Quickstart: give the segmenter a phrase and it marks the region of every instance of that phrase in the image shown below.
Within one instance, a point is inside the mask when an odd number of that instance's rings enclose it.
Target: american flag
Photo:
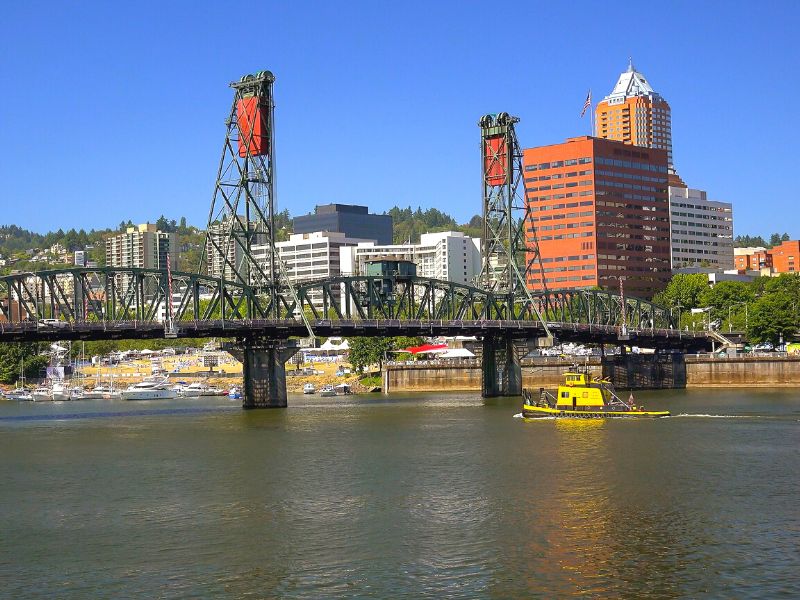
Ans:
[[[580,117],[583,117],[587,109],[590,108],[591,104],[591,90],[589,90],[584,104],[581,112]]]

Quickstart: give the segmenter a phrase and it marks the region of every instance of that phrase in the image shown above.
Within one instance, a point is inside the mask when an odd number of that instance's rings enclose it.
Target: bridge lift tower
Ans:
[[[293,294],[296,307],[300,304],[278,254],[276,245],[275,212],[276,196],[274,75],[269,70],[243,76],[229,85],[235,92],[226,126],[227,130],[208,219],[207,230],[200,268],[221,281],[232,281],[248,288],[265,301],[258,312],[250,299],[244,299],[243,313],[250,318],[281,318],[281,297]],[[286,396],[284,363],[298,350],[286,340],[260,339],[245,336],[230,349],[244,362],[244,407],[286,407]],[[307,320],[301,315],[309,332],[313,335]],[[258,255],[253,251],[256,245],[261,249]]]
[[[547,290],[535,228],[530,218],[530,209],[525,196],[522,153],[518,143],[514,126],[520,119],[505,112],[497,114],[487,114],[480,119],[483,211],[482,264],[479,280],[480,287],[508,297],[506,306],[517,314],[505,317],[539,320],[547,337],[536,342],[548,346],[552,337],[545,321],[526,284],[537,266],[543,287]],[[518,395],[523,391],[519,358],[527,352],[531,340],[515,340],[510,337],[502,339],[486,335],[483,340],[483,396]],[[527,227],[532,235],[526,235]]]

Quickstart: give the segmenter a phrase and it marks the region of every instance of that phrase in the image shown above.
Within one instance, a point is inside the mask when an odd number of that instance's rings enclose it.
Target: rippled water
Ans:
[[[667,408],[680,417],[643,421],[523,421],[516,400],[483,401],[475,395],[408,395],[318,399],[292,397],[287,411],[243,411],[227,399],[41,404],[0,403],[0,555],[1,595],[8,597],[374,597],[527,598],[531,597],[752,598],[800,596],[800,467],[800,391],[714,391],[652,392],[638,396],[649,408]]]

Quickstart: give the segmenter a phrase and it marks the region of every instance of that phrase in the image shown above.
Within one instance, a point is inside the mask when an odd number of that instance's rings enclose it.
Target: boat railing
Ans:
[[[611,383],[605,380],[599,380],[598,382],[604,391],[608,392],[610,400],[607,402],[607,406],[612,407],[622,408],[626,410],[633,410],[635,405],[632,392],[628,401],[624,400],[618,395],[616,393]]]
[[[554,408],[556,404],[556,397],[550,392],[544,388],[540,388],[538,397],[534,402],[533,393],[529,390],[525,388],[522,392],[523,398],[526,404],[541,407]]]

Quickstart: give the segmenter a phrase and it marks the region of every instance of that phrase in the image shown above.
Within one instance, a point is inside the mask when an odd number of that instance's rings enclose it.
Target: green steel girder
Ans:
[[[264,287],[259,288],[197,274],[173,272],[174,321],[270,319],[296,319],[302,312],[316,319],[353,320],[496,320],[537,321],[539,312],[547,322],[616,326],[622,325],[622,299],[618,294],[600,290],[549,290],[520,298],[484,290],[472,286],[422,277],[390,278],[363,276],[330,278],[301,284],[294,289]],[[8,321],[54,317],[75,321],[91,318],[104,321],[133,321],[153,322],[159,319],[159,309],[169,298],[167,273],[161,270],[81,267],[61,270],[51,270],[0,277],[0,295],[3,317]],[[625,302],[625,324],[632,329],[665,328],[676,327],[667,309],[636,297],[626,297]]]

